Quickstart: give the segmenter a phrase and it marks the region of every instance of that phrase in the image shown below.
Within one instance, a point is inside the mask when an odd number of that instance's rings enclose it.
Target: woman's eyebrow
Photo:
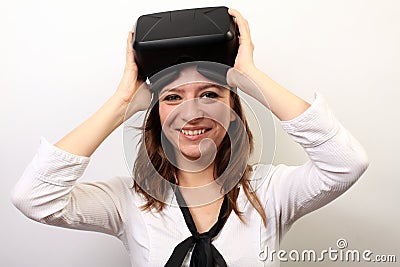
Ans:
[[[228,89],[223,86],[218,84],[206,84],[198,88],[199,91],[202,91],[212,87],[213,88],[215,88],[219,90],[220,91],[221,91],[226,89]]]
[[[172,88],[170,89],[166,88],[161,90],[160,95],[161,95],[165,93],[174,92],[180,93],[184,90],[182,88],[176,87],[177,88]]]
[[[227,89],[223,86],[218,84],[209,83],[211,84],[205,84],[201,86],[196,88],[197,91],[201,91],[205,90],[209,88],[215,88],[219,90],[220,91]],[[162,89],[159,94],[160,96],[166,93],[173,92],[177,93],[181,93],[186,89],[183,89],[178,86],[170,89],[166,88]]]

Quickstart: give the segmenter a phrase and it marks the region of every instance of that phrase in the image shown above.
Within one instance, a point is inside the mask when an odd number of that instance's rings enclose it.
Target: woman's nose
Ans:
[[[196,119],[204,117],[204,105],[201,104],[198,98],[193,98],[188,100],[187,100],[180,104],[179,111],[178,111],[180,114],[182,119],[186,122]]]

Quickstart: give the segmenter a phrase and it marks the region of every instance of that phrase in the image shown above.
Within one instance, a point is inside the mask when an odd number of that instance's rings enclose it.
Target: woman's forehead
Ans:
[[[189,67],[182,69],[179,73],[178,77],[173,81],[166,85],[161,89],[160,93],[171,90],[171,89],[180,87],[184,87],[189,84],[194,84],[195,87],[200,86],[204,86],[212,84],[216,86],[223,86],[208,78],[204,76],[198,72],[196,66],[189,66]]]

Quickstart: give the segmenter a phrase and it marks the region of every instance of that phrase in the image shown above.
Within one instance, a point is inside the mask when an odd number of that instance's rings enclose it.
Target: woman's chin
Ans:
[[[181,155],[182,155],[188,160],[193,161],[198,160],[201,156],[201,154],[199,150],[197,148],[197,151],[181,151]]]

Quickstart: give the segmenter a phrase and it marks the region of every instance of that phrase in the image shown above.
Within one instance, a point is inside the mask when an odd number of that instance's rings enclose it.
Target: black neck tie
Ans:
[[[194,246],[190,262],[190,267],[227,267],[226,263],[222,256],[211,242],[214,237],[218,234],[224,225],[228,217],[229,216],[223,216],[228,208],[228,203],[226,195],[224,198],[217,221],[208,232],[199,234],[196,228],[195,224],[188,208],[178,188],[176,188],[175,193],[177,200],[184,217],[186,224],[192,235],[177,245],[165,266],[166,267],[181,267],[184,260],[189,250]]]

